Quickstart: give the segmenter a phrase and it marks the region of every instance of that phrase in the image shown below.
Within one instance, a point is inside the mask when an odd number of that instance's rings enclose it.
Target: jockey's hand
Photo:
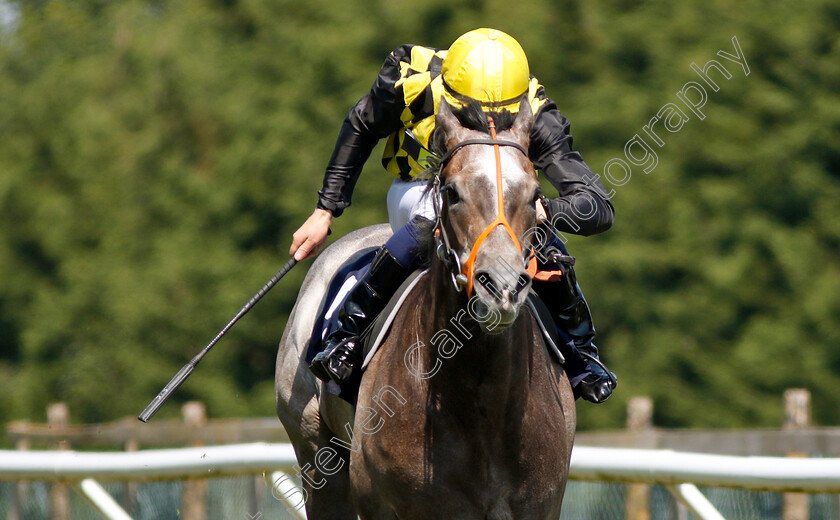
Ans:
[[[294,257],[296,261],[302,261],[318,254],[326,243],[332,218],[332,213],[326,210],[318,208],[313,213],[293,235],[293,241],[290,250],[290,255]]]
[[[540,224],[548,220],[547,212],[541,197],[536,200],[535,206],[536,204],[536,213],[537,223]]]

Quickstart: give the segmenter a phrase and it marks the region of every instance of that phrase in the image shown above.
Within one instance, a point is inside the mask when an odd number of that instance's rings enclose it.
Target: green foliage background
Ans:
[[[407,41],[445,48],[458,35],[477,26],[493,26],[517,36],[529,56],[532,69],[572,123],[576,146],[597,173],[610,158],[623,156],[623,147],[686,82],[698,80],[688,65],[718,58],[732,74],[707,101],[704,121],[693,116],[679,133],[664,134],[656,169],[646,175],[637,166],[626,184],[614,187],[617,216],[613,230],[593,238],[570,237],[579,277],[594,311],[604,357],[621,378],[616,396],[605,405],[579,407],[580,427],[621,427],[629,396],[652,395],[657,425],[679,427],[778,426],[782,420],[781,393],[791,386],[813,390],[815,423],[840,424],[840,146],[840,6],[836,1],[780,2],[700,0],[673,2],[520,0],[514,9],[508,1],[375,0],[2,1],[0,46],[0,420],[43,420],[47,402],[66,400],[75,422],[110,420],[135,414],[286,260],[291,234],[313,209],[322,174],[344,114],[369,87],[388,51]],[[174,399],[204,399],[212,416],[273,415],[274,351],[305,270],[297,268],[228,335]],[[334,223],[333,239],[359,226],[385,221],[384,195],[390,181],[373,154],[355,194],[353,207]],[[719,49],[733,54],[732,37],[737,36],[751,71],[747,77],[737,65],[714,55]],[[160,415],[178,414],[172,402]]]

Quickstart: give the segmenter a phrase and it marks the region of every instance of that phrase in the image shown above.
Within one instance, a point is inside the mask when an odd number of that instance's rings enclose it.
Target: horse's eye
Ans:
[[[456,204],[461,201],[458,193],[455,187],[450,185],[446,185],[443,189],[447,204],[452,205]]]

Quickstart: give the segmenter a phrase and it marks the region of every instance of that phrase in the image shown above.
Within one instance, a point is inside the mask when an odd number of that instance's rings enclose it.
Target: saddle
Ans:
[[[366,272],[375,255],[378,248],[366,248],[355,254],[342,265],[328,285],[328,289],[321,303],[307,350],[306,362],[310,364],[312,360],[324,347],[324,339],[337,328],[336,315],[346,296],[356,283]],[[341,385],[332,381],[325,383],[325,390],[355,406],[362,373],[369,364],[388,333],[395,318],[411,291],[429,271],[425,269],[413,272],[398,289],[383,310],[363,333],[361,338],[364,360],[361,369],[356,371],[351,379]],[[560,337],[549,310],[534,291],[530,291],[525,304],[532,314],[544,338],[549,352],[558,363],[565,364],[565,359],[559,347],[564,340]]]

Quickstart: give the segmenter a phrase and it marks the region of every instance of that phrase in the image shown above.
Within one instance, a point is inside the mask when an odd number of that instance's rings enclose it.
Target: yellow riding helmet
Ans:
[[[506,108],[512,111],[517,111],[519,98],[528,91],[530,79],[529,67],[526,55],[518,42],[511,36],[501,31],[487,28],[482,28],[467,32],[454,41],[448,50],[442,64],[441,72],[445,90],[444,96],[451,105],[459,107],[471,99],[478,101],[486,108]]]

